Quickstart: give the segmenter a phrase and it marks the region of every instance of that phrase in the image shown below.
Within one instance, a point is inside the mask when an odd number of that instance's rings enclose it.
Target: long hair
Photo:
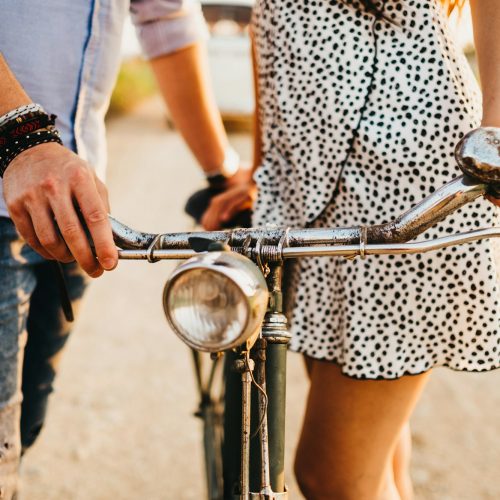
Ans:
[[[439,0],[447,10],[449,15],[456,8],[461,9],[463,6],[466,0]],[[367,11],[372,13],[376,15],[381,15],[379,8],[376,4],[376,0],[360,0],[363,5]]]

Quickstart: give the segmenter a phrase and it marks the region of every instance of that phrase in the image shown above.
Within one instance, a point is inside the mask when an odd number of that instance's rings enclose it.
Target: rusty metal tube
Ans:
[[[286,236],[288,247],[298,247],[318,245],[345,245],[359,243],[362,227],[293,229],[279,228],[264,229],[258,228],[227,230],[228,231],[174,233],[158,235],[135,231],[109,216],[117,245],[124,250],[146,250],[154,244],[156,254],[159,258],[184,259],[191,255],[182,251],[190,250],[189,239],[194,236],[212,241],[222,241],[239,248],[249,241],[254,243],[260,239],[269,245],[275,245]],[[441,188],[396,219],[387,223],[366,228],[367,242],[374,243],[395,242],[399,243],[411,240],[462,206],[485,194],[487,186],[464,176],[452,181]],[[144,258],[141,253],[122,252],[122,258]],[[161,254],[162,250],[173,252]],[[177,257],[173,251],[179,252]]]

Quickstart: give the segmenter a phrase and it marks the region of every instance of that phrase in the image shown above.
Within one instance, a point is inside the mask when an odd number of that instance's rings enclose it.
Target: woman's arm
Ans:
[[[203,216],[201,223],[206,230],[216,230],[221,228],[224,223],[230,220],[238,213],[247,209],[251,209],[256,198],[257,192],[255,184],[253,180],[253,173],[261,163],[261,134],[259,110],[258,75],[258,67],[256,59],[256,52],[251,31],[250,30],[253,76],[255,105],[253,119],[253,156],[252,169],[247,171],[240,169],[233,182],[228,185],[228,189],[221,194],[212,198],[209,206]]]
[[[254,125],[253,134],[254,143],[253,152],[253,171],[255,171],[262,162],[262,142],[260,120],[260,113],[258,75],[258,69],[256,49],[252,33],[250,32],[252,43],[252,62],[253,72],[254,92],[255,106],[253,120],[253,127]]]
[[[481,125],[485,127],[500,127],[500,12],[498,0],[470,0],[474,32],[474,36],[483,96],[483,113]],[[495,205],[500,206],[500,199],[488,197]]]
[[[500,127],[500,12],[498,0],[470,0],[473,23],[475,44],[477,53],[483,96],[483,113],[482,126],[489,126]]]

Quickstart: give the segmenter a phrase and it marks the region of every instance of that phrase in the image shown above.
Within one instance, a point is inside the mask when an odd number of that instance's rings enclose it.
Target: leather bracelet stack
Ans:
[[[58,131],[55,127],[56,116],[47,114],[39,104],[31,104],[19,107],[0,117],[0,176],[2,178],[7,168],[14,158],[24,151],[42,143],[55,142],[62,144]]]

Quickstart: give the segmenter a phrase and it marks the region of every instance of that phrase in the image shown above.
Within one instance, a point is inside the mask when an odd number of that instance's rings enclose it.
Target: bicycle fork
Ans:
[[[226,494],[225,498],[244,500],[282,500],[288,498],[285,482],[284,466],[285,414],[286,388],[286,352],[290,336],[287,329],[287,322],[283,313],[281,284],[283,270],[282,265],[271,266],[267,279],[270,295],[269,305],[262,327],[262,335],[251,350],[251,359],[246,352],[243,357],[233,361],[233,370],[241,372],[241,414],[239,487],[230,496]],[[229,447],[235,444],[228,431],[236,431],[229,421],[236,417],[228,411],[226,415],[225,434],[225,446]],[[235,466],[228,462],[228,456],[225,452],[225,480],[234,484]],[[256,428],[260,439],[252,441],[251,422]],[[258,388],[251,395],[251,384]]]

